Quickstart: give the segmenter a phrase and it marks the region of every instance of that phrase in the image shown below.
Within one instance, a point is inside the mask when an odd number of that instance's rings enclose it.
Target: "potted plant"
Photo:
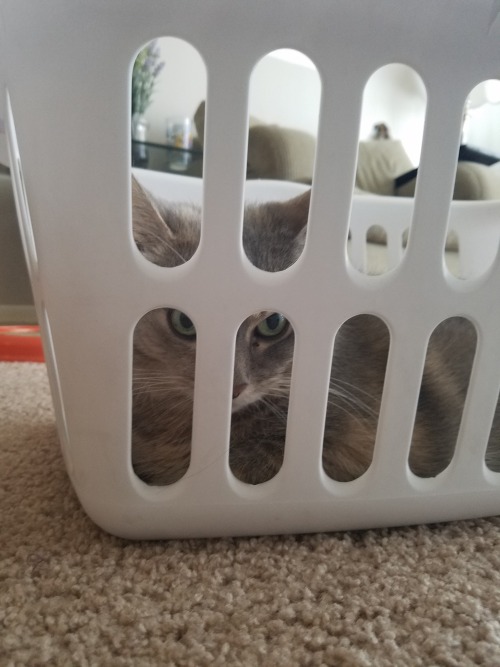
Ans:
[[[145,47],[140,51],[134,63],[132,75],[132,97],[131,102],[132,124],[132,138],[139,141],[146,141],[148,123],[144,115],[145,111],[150,105],[155,86],[156,80],[163,68],[165,63],[160,60],[160,49],[158,45],[157,40],[153,40]]]

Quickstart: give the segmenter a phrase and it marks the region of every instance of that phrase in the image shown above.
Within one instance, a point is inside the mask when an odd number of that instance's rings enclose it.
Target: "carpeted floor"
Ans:
[[[80,508],[67,479],[58,447],[44,365],[3,363],[0,372],[0,667],[53,665],[105,667],[162,665],[202,667],[206,665],[376,667],[500,665],[500,519],[490,519],[424,527],[311,536],[131,543],[108,536],[93,525]]]

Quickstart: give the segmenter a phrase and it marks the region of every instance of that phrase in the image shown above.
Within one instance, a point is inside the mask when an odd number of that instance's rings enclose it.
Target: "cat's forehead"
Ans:
[[[275,311],[261,311],[259,312],[254,314],[250,316],[245,320],[245,324],[252,325],[256,325],[263,321],[264,320]]]

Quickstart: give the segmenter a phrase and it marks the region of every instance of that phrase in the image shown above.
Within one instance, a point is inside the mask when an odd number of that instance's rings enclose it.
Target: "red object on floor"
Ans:
[[[39,326],[25,325],[9,325],[5,326],[0,326],[0,361],[11,361],[44,362],[44,357]]]

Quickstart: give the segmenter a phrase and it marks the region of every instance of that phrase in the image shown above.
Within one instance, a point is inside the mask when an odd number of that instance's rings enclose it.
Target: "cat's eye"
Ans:
[[[194,325],[192,321],[186,314],[179,310],[171,310],[168,315],[170,323],[173,329],[179,334],[185,337],[191,337],[191,338],[196,336],[196,330]]]
[[[256,333],[261,336],[268,338],[277,336],[285,331],[288,325],[288,321],[282,314],[275,312],[270,315],[264,320],[257,325],[256,329]]]
[[[190,466],[193,412],[193,393],[194,389],[197,346],[194,323],[184,312],[167,305],[148,312],[139,319],[135,327],[133,341],[132,430],[131,460],[135,474],[147,485],[160,486],[173,484],[183,477]]]
[[[232,388],[232,412],[229,454],[229,466],[232,473],[237,479],[246,484],[261,484],[270,480],[277,475],[283,464],[287,429],[289,398],[293,369],[294,345],[293,324],[280,313],[268,310],[256,312],[245,319],[236,334],[234,356],[234,370]]]

